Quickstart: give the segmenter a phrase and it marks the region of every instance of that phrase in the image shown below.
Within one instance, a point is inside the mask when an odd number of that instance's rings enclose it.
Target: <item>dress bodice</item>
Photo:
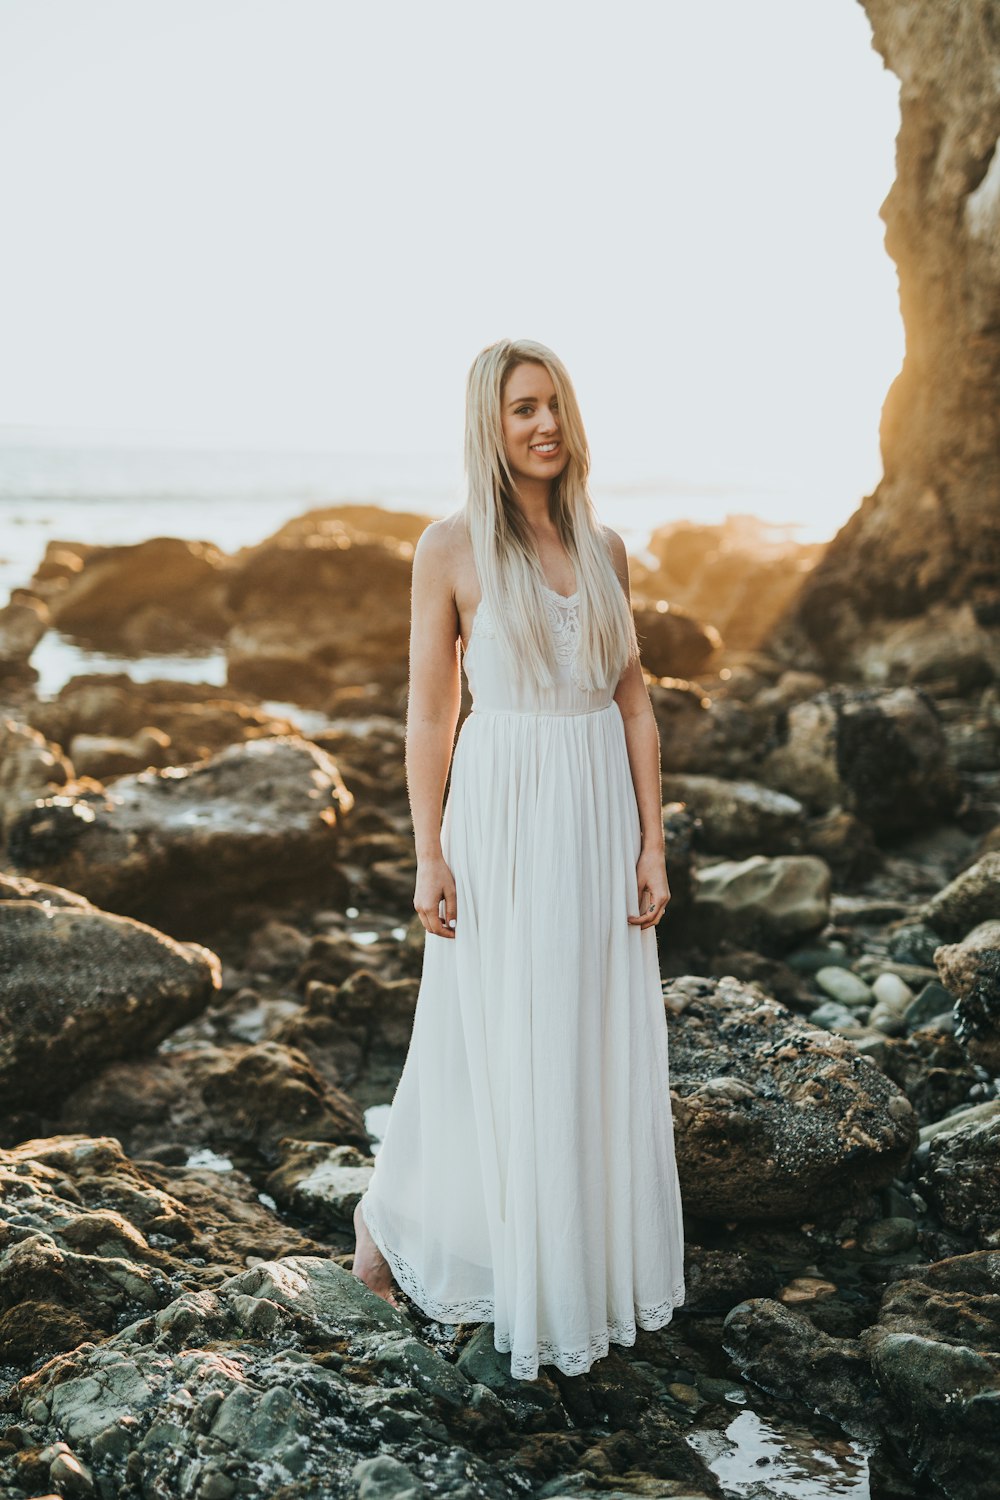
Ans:
[[[545,618],[553,636],[556,661],[555,683],[549,687],[539,686],[512,673],[497,638],[496,627],[486,601],[482,599],[476,609],[463,662],[475,711],[489,711],[565,715],[593,712],[608,706],[612,702],[615,683],[593,690],[581,687],[576,673],[580,638],[579,592],[566,597],[542,584]]]

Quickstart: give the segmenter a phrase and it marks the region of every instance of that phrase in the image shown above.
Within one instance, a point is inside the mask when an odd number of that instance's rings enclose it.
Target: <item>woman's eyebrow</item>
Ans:
[[[512,401],[508,404],[512,407],[524,404],[537,404],[539,398],[527,396]]]

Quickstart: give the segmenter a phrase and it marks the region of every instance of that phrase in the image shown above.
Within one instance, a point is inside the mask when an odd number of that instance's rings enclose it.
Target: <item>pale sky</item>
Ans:
[[[465,372],[479,348],[501,336],[530,336],[553,346],[571,369],[600,477],[783,485],[840,523],[879,478],[878,409],[903,357],[895,272],[884,250],[878,208],[891,183],[899,88],[870,46],[870,30],[858,0],[493,0],[0,0],[0,424],[148,437],[350,452],[448,453],[461,448]]]

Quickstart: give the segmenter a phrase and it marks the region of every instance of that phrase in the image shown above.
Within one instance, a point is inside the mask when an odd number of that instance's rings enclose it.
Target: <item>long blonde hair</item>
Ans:
[[[524,362],[545,366],[558,397],[561,437],[568,454],[567,464],[550,487],[550,518],[574,564],[579,598],[580,640],[577,670],[580,687],[594,691],[609,681],[617,683],[630,661],[639,655],[633,618],[604,539],[589,488],[590,452],[575,392],[565,366],[549,348],[532,340],[501,340],[480,351],[469,372],[466,390],[465,462],[466,488],[464,515],[483,598],[496,625],[498,639],[511,665],[542,686],[552,686],[557,667],[552,636],[545,626],[544,576],[530,529],[514,497],[516,486],[506,455],[501,418],[503,392],[513,369]]]

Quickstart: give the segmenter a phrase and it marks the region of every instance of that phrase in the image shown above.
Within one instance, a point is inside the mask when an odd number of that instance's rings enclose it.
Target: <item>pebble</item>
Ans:
[[[916,1226],[912,1219],[900,1216],[874,1221],[864,1226],[860,1236],[860,1248],[867,1253],[878,1255],[892,1255],[911,1248],[916,1243],[917,1235]]]
[[[814,977],[817,984],[824,992],[839,1003],[852,1009],[872,1003],[872,991],[863,980],[849,969],[828,965],[818,970]]]
[[[954,997],[939,980],[931,980],[920,990],[906,1010],[904,1019],[907,1030],[912,1031],[928,1023],[936,1017],[945,1014],[951,1015],[954,1005]]]
[[[879,1003],[902,1013],[915,997],[913,991],[899,975],[889,970],[878,975],[872,986],[873,993]]]

